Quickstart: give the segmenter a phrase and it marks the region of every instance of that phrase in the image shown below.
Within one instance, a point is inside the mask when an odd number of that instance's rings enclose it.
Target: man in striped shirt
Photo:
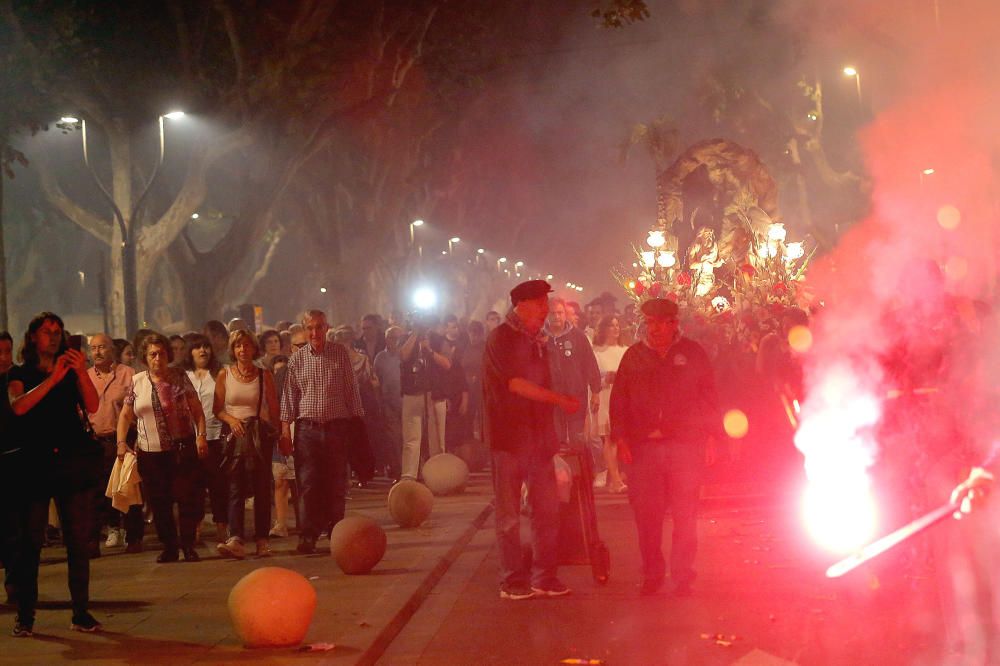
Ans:
[[[327,341],[326,334],[329,328],[325,314],[318,310],[308,310],[303,314],[302,323],[308,335],[309,344],[294,352],[288,362],[281,400],[282,431],[278,447],[285,456],[292,453],[291,424],[295,423],[294,455],[301,502],[300,539],[297,550],[304,555],[314,552],[317,536],[330,524],[334,524],[344,517],[347,476],[347,436],[350,419],[364,414],[358,388],[347,351],[343,346]]]

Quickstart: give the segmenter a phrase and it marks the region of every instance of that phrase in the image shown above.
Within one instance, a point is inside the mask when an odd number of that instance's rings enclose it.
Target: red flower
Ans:
[[[659,297],[661,289],[661,285],[659,282],[655,282],[650,285],[649,292],[651,297],[655,298]]]
[[[747,275],[747,276],[752,278],[756,272],[754,267],[750,263],[746,263],[741,266],[741,271]]]
[[[677,302],[678,298],[677,294],[672,291],[668,291],[665,295],[665,298],[672,301]]]
[[[691,274],[687,271],[683,271],[678,274],[677,279],[677,283],[682,286],[686,287],[691,285],[692,281]]]
[[[640,296],[644,293],[645,289],[644,285],[640,282],[636,281],[634,290],[636,295]]]
[[[778,294],[784,294],[788,292],[787,285],[783,282],[777,282],[773,287],[773,293]]]
[[[785,307],[784,305],[778,302],[774,302],[769,305],[769,309],[772,314],[776,316],[780,316],[784,313]]]

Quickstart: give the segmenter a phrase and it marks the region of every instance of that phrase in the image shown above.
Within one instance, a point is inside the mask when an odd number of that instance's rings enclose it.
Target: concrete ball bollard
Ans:
[[[467,483],[469,475],[469,467],[463,459],[450,453],[441,453],[431,457],[424,465],[422,471],[424,482],[435,495],[447,495],[461,493],[464,489]]]
[[[390,515],[401,528],[416,527],[423,523],[431,513],[434,501],[433,493],[424,485],[414,480],[404,479],[395,484],[389,492],[387,502]]]
[[[299,645],[305,637],[311,623],[317,603],[316,591],[306,578],[296,572],[280,567],[263,567],[250,572],[234,585],[228,597],[228,608],[235,632],[247,648],[286,647]]]
[[[373,519],[363,516],[348,516],[336,523],[330,534],[330,551],[341,570],[347,575],[368,574],[381,560],[386,551],[387,540],[385,532]]]

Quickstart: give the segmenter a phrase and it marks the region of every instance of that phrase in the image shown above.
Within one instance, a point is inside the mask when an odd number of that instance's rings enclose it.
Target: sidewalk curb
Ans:
[[[482,527],[493,510],[493,503],[488,503],[473,520],[447,552],[438,562],[386,626],[382,629],[355,663],[359,666],[368,666],[376,664],[394,640],[402,631],[474,536]]]

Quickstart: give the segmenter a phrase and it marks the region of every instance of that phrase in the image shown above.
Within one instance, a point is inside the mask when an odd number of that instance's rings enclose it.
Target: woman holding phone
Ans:
[[[97,486],[102,452],[84,426],[85,413],[96,413],[99,405],[98,394],[88,375],[85,355],[78,349],[69,349],[62,319],[49,311],[35,316],[29,324],[19,353],[24,365],[10,369],[8,393],[13,413],[21,419],[22,432],[31,433],[30,444],[25,446],[25,456],[33,477],[33,483],[27,485],[18,508],[18,518],[21,541],[14,567],[13,582],[18,611],[13,631],[15,637],[32,636],[38,594],[38,573],[41,549],[44,539],[50,498],[54,500],[62,524],[66,548],[72,611],[71,630],[89,632],[100,630],[101,624],[89,612],[89,543],[91,528],[93,496]],[[79,348],[80,340],[74,335],[74,341]]]

